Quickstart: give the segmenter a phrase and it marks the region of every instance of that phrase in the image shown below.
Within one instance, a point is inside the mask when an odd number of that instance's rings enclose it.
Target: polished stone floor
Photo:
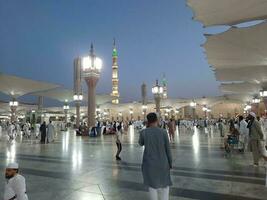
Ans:
[[[0,145],[0,170],[3,170],[6,164],[11,161],[18,161],[21,167],[21,173],[26,177],[27,185],[27,191],[30,200],[117,200],[144,200],[148,199],[148,194],[146,189],[142,183],[142,176],[140,167],[143,149],[137,143],[138,137],[138,133],[131,128],[127,135],[123,135],[123,146],[122,157],[123,161],[117,163],[114,159],[116,148],[115,141],[113,136],[103,136],[98,138],[76,137],[73,130],[57,133],[56,143],[43,145],[38,144],[36,140],[21,140],[19,137],[14,144],[9,144],[4,137],[1,138]],[[267,190],[265,186],[265,171],[264,162],[258,169],[250,165],[252,159],[250,153],[242,154],[235,152],[230,156],[226,157],[224,151],[220,149],[221,140],[216,132],[207,133],[198,131],[192,132],[181,129],[176,135],[176,141],[171,144],[174,162],[174,168],[172,171],[173,186],[170,192],[172,200],[182,199],[185,200],[194,199],[213,200],[248,200],[267,199]],[[0,178],[0,198],[2,198],[4,185],[4,177]]]

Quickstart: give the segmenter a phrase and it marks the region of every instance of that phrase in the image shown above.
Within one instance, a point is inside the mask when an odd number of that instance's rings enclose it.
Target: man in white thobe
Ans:
[[[243,145],[243,150],[245,151],[247,149],[249,138],[249,129],[247,128],[248,124],[247,123],[242,115],[240,115],[239,118],[239,134],[240,132],[239,140]]]
[[[2,136],[2,126],[0,124],[0,140]]]
[[[15,133],[14,135],[15,130],[15,126],[12,122],[8,127],[8,129],[7,133],[9,137],[9,140],[10,142],[13,141],[14,137],[15,139]]]
[[[36,138],[38,138],[40,133],[40,125],[38,122],[35,126],[35,134]]]
[[[10,163],[6,168],[5,176],[6,178],[6,182],[4,194],[4,200],[28,200],[28,197],[26,193],[26,188],[25,179],[22,175],[18,174],[19,167],[17,163]]]
[[[53,141],[54,139],[54,131],[55,129],[52,123],[52,121],[50,121],[47,127],[47,143],[49,143]]]

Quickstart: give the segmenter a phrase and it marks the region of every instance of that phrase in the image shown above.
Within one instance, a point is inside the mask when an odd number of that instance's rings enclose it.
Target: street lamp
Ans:
[[[195,115],[197,103],[193,100],[193,101],[190,102],[190,107],[192,108],[193,116],[194,121],[195,119]]]
[[[142,105],[142,113],[145,121],[145,119],[147,111],[147,107],[148,109],[147,105]]]
[[[177,108],[176,107],[175,112],[177,120],[178,120],[179,116],[178,118],[179,113],[179,109]]]
[[[260,99],[258,98],[253,98],[252,101],[253,104],[257,104],[260,103]]]
[[[68,120],[67,119],[68,115],[67,117],[68,113],[68,112],[70,108],[68,104],[68,100],[65,100],[65,105],[64,103],[63,109],[65,117],[65,122],[67,123]]]
[[[253,107],[250,105],[245,105],[245,106],[244,110],[247,111],[248,111]]]
[[[166,114],[164,115],[169,118],[170,118],[171,109],[167,108],[165,110]]]
[[[203,110],[205,117],[206,118],[207,118],[207,114],[208,108],[205,106],[203,106],[202,110]]]
[[[11,112],[11,120],[12,122],[16,121],[16,112],[18,105],[18,100],[17,102],[14,98],[13,100],[9,102],[9,104]]]
[[[133,109],[131,108],[129,112],[131,117],[131,120],[133,120]]]
[[[76,127],[77,129],[80,125],[80,105],[83,99],[83,95],[81,94],[74,94],[73,99],[75,101],[76,111]]]
[[[76,93],[73,97],[74,101],[82,101],[83,99],[83,95],[81,94],[77,95]]]
[[[95,125],[95,120],[96,102],[96,95],[95,91],[97,83],[99,79],[102,67],[102,60],[99,58],[95,56],[93,46],[91,43],[91,48],[89,56],[84,57],[82,60],[82,66],[83,76],[87,84],[88,88],[88,127],[94,127]]]
[[[163,93],[163,87],[159,85],[158,80],[156,80],[156,85],[152,87],[152,92],[154,96],[156,107],[156,111],[160,116],[160,103]]]
[[[267,91],[265,90],[261,90],[260,92],[260,96],[263,97],[267,97]]]
[[[191,101],[190,104],[191,107],[196,107],[197,104],[195,103],[197,102]]]

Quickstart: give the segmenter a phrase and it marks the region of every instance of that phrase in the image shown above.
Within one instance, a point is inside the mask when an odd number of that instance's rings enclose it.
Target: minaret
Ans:
[[[113,44],[112,61],[112,91],[111,96],[116,97],[116,99],[112,100],[113,105],[114,104],[118,104],[119,102],[119,95],[120,97],[119,91],[119,87],[118,83],[119,85],[118,72],[118,62],[117,64],[118,57],[118,53],[116,47],[115,40],[114,38]]]
[[[147,87],[145,83],[144,82],[141,86],[141,91],[142,101],[142,105],[146,105],[147,103]]]
[[[167,83],[166,77],[164,72],[162,81],[163,91],[163,99],[167,99],[168,98]]]

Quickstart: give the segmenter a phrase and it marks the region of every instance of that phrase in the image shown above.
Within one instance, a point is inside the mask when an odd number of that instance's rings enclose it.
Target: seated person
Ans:
[[[229,148],[229,145],[232,144],[238,144],[239,131],[234,126],[230,126],[229,134],[227,134],[224,140],[224,144],[225,148]]]

